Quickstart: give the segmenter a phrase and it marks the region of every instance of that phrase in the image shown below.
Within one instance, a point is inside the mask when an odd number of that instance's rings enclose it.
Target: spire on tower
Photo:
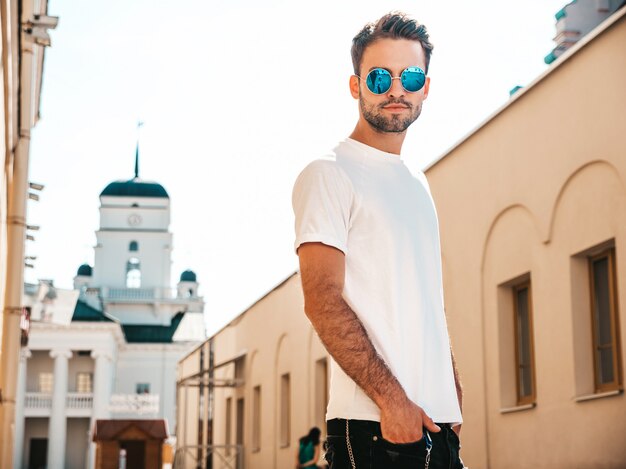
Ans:
[[[135,178],[139,178],[139,141],[137,141],[136,149],[135,162]]]
[[[137,121],[137,142],[136,146],[135,165],[135,178],[139,178],[139,132],[140,128],[145,124],[141,121]]]

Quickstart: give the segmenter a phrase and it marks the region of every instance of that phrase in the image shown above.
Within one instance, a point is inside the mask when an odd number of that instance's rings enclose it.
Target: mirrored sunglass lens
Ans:
[[[417,92],[424,86],[425,82],[425,76],[423,71],[419,68],[415,67],[411,67],[404,71],[401,76],[401,81],[404,88],[408,91],[413,92]]]
[[[383,69],[373,69],[367,76],[366,84],[368,88],[372,93],[377,94],[382,94],[387,92],[391,86],[391,76],[389,72]]]

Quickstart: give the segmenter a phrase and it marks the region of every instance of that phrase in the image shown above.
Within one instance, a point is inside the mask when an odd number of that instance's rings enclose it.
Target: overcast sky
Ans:
[[[409,167],[416,172],[438,157],[508,100],[510,88],[529,83],[547,69],[542,58],[552,49],[556,14],[566,0],[488,1],[383,1],[357,0],[302,2],[245,0],[213,1],[110,0],[106,2],[49,0],[49,14],[61,17],[58,28],[51,32],[53,46],[46,51],[40,120],[32,134],[30,180],[46,185],[39,202],[29,202],[28,223],[42,225],[35,242],[28,242],[27,255],[36,255],[35,269],[27,269],[26,280],[53,279],[57,286],[71,288],[76,269],[85,261],[93,265],[94,232],[99,228],[99,194],[110,181],[133,177],[137,120],[145,122],[141,132],[141,178],[160,182],[170,194],[174,240],[172,286],[187,267],[197,272],[210,334],[224,325],[297,268],[293,245],[292,185],[299,171],[310,161],[325,154],[350,133],[357,119],[357,106],[347,90],[351,67],[349,50],[352,38],[364,24],[395,8],[409,13],[427,26],[435,47],[430,66],[431,88],[420,119],[411,127],[402,155]]]

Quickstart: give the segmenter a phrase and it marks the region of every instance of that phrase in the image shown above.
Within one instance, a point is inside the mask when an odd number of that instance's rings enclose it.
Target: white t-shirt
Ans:
[[[306,242],[319,242],[337,248],[345,254],[346,272],[343,296],[363,324],[375,348],[403,387],[410,399],[421,407],[435,422],[461,423],[462,419],[456,393],[443,300],[440,245],[437,214],[424,173],[412,175],[399,156],[378,150],[351,139],[346,139],[337,146],[332,157],[314,161],[303,170],[296,181],[293,193],[296,234],[295,248]],[[333,360],[331,364],[330,399],[326,419],[341,418],[380,421],[380,409]]]

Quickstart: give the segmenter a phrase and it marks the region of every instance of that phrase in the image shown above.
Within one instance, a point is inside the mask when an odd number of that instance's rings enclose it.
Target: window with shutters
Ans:
[[[531,288],[530,279],[526,282],[513,286],[512,290],[513,294],[513,307],[514,315],[513,322],[514,326],[515,344],[516,386],[517,392],[517,404],[522,405],[534,403],[536,398],[535,385],[534,356],[532,314]]]
[[[616,287],[615,248],[610,248],[597,255],[588,258],[591,307],[592,336],[595,385],[595,392],[603,392],[620,389],[622,384],[622,373],[620,359],[620,345],[618,313],[618,301]]]

